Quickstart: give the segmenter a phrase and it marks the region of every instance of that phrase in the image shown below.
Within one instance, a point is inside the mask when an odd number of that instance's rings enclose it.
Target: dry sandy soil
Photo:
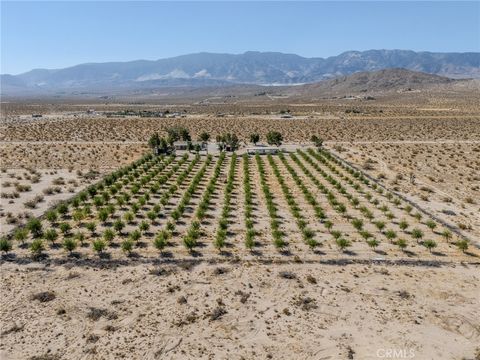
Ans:
[[[362,193],[317,161],[320,167],[340,181],[361,203],[355,207],[309,163],[303,160],[305,167],[348,207],[346,215],[339,214],[289,154],[286,162],[295,170],[338,229],[352,244],[346,253],[339,251],[328,229],[316,219],[314,211],[280,159],[274,159],[305,218],[321,245],[314,253],[305,244],[270,163],[263,157],[267,182],[274,196],[289,252],[280,253],[273,245],[268,212],[255,159],[250,160],[256,247],[253,253],[245,249],[243,159],[237,159],[226,250],[221,254],[212,246],[222,209],[230,156],[222,165],[194,257],[183,247],[182,240],[195,216],[200,199],[214,173],[216,158],[210,163],[163,256],[151,245],[156,234],[166,226],[178,201],[206,159],[196,164],[129,257],[122,252],[120,245],[153,208],[166,188],[174,183],[193,157],[179,168],[141,210],[137,219],[116,236],[102,257],[95,255],[90,243],[112,225],[98,222],[95,236],[86,231],[84,223],[97,218],[96,208],[81,224],[68,217],[73,233],[84,232],[85,243],[70,256],[59,246],[62,234],[53,246],[46,242],[44,256],[34,261],[27,247],[14,242],[13,254],[2,257],[0,265],[2,302],[0,310],[1,333],[0,358],[13,359],[154,359],[166,358],[383,359],[394,350],[411,359],[480,359],[479,249],[471,245],[466,255],[455,248],[456,234],[448,244],[441,235],[441,223],[433,231],[426,226],[428,216],[417,219],[405,211],[405,202],[397,206],[369,187]],[[20,196],[35,197],[57,176],[77,178],[77,193],[83,185],[75,170],[104,172],[128,164],[146,150],[145,142],[154,130],[162,133],[169,125],[186,125],[195,137],[204,130],[216,134],[234,130],[244,141],[252,131],[281,130],[287,142],[306,143],[314,132],[329,141],[329,149],[345,148],[337,154],[362,168],[367,157],[372,159],[370,173],[389,188],[408,197],[430,212],[455,225],[466,224],[462,231],[473,243],[479,242],[478,206],[478,140],[480,136],[480,112],[477,99],[458,97],[427,99],[412,96],[381,99],[372,102],[337,100],[289,103],[256,99],[254,103],[227,103],[205,106],[192,103],[178,105],[20,102],[2,105],[1,139],[2,183],[12,174],[21,175],[29,165],[39,172],[42,180]],[[176,119],[112,118],[71,115],[92,108],[102,112],[126,109],[186,110],[187,117]],[[402,251],[358,211],[362,205],[370,209],[375,217],[408,241],[407,252]],[[363,218],[365,226],[381,243],[374,252],[351,224],[353,218]],[[431,253],[411,238],[410,228],[416,227],[439,246]],[[11,212],[24,203],[23,198],[12,205],[1,198],[3,212]],[[127,206],[118,208],[111,222],[128,212]],[[410,227],[405,233],[398,226],[401,219],[407,219]],[[279,119],[280,112],[289,109],[294,119]],[[417,186],[410,185],[408,175],[415,171]],[[34,112],[49,116],[38,120],[27,117]],[[455,210],[456,216],[442,214],[442,209]],[[50,197],[46,197],[37,210],[40,214]],[[365,192],[371,192],[378,205],[367,198]],[[69,195],[68,184],[58,196]],[[174,166],[170,163],[155,179]],[[44,229],[51,226],[43,219]],[[48,175],[55,168],[57,175]]]
[[[60,201],[68,199],[80,190],[99,179],[100,174],[96,173],[85,174],[81,172],[77,172],[61,169],[36,170],[32,168],[25,169],[5,169],[5,172],[0,172],[1,190],[0,217],[0,233],[4,234],[11,231],[15,227],[25,222],[29,217],[42,215],[46,210]]]
[[[2,359],[26,359],[44,355],[43,359],[195,359],[199,358],[240,359],[378,359],[385,358],[386,351],[396,350],[413,359],[478,359],[480,336],[478,325],[480,279],[478,266],[465,265],[429,266],[394,266],[363,264],[338,265],[289,263],[263,264],[257,261],[217,264],[208,263],[159,265],[150,262],[110,264],[96,261],[82,263],[18,265],[7,263],[2,266]],[[39,300],[33,298],[41,292],[52,292]]]
[[[339,155],[368,173],[389,187],[394,188],[398,191],[446,221],[461,228],[465,234],[474,239],[480,240],[480,142],[464,143],[449,142],[445,143],[391,143],[345,144],[337,148]],[[415,175],[414,184],[410,178],[411,174]]]

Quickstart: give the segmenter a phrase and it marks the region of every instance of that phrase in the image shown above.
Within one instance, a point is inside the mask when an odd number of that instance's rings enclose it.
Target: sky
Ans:
[[[400,2],[392,1],[371,2],[357,1],[325,2],[254,2],[202,2],[83,1],[35,2],[1,0],[1,73],[17,74],[36,68],[61,68],[89,62],[125,61],[141,59],[152,60],[197,52],[240,53],[247,51],[276,51],[296,54],[307,57],[329,57],[350,50],[388,49],[407,49],[417,51],[452,52],[480,51],[480,2],[436,1],[421,2],[407,1]]]

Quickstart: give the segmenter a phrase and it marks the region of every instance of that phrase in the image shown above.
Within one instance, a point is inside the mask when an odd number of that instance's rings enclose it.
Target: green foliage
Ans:
[[[428,220],[427,220],[425,224],[432,230],[436,227],[436,223],[432,220],[430,219]]]
[[[125,225],[125,223],[119,219],[118,219],[114,222],[113,227],[120,235]]]
[[[39,256],[43,251],[44,249],[44,245],[42,240],[40,239],[34,239],[30,245],[30,249],[31,253],[35,256]]]
[[[42,225],[39,219],[35,218],[32,218],[27,222],[26,227],[34,238],[37,238],[41,236],[42,234]]]
[[[133,231],[129,234],[129,238],[133,241],[137,242],[141,237],[141,232],[139,230],[135,230]]]
[[[465,253],[468,250],[469,244],[468,240],[464,239],[463,239],[456,241],[456,245],[458,249]]]
[[[336,239],[336,243],[339,248],[343,251],[348,247],[352,246],[351,245],[351,243],[348,239],[341,237],[340,237]]]
[[[406,220],[402,219],[399,223],[399,226],[402,231],[405,231],[409,226],[408,222]]]
[[[413,230],[412,228],[411,234],[412,238],[418,241],[419,240],[424,236],[423,232],[419,229],[418,228],[414,228]]]
[[[281,133],[277,131],[269,131],[266,135],[267,143],[270,145],[274,145],[279,146],[281,145],[283,141],[283,137]]]
[[[322,148],[323,144],[323,139],[322,139],[316,135],[312,135],[310,140],[314,145],[316,147],[319,149]]]
[[[436,246],[437,248],[437,243],[433,240],[428,239],[423,242],[422,245],[426,248],[431,252]]]
[[[19,228],[17,229],[16,229],[13,236],[16,241],[20,241],[23,245],[28,236],[28,229],[26,228]]]
[[[139,229],[140,231],[145,233],[150,228],[150,224],[146,221],[142,221],[139,225]]]
[[[385,222],[381,221],[377,221],[374,223],[377,228],[381,231],[385,228]]]
[[[64,249],[71,253],[75,250],[77,246],[77,242],[73,239],[69,237],[68,237],[64,239],[63,244]]]
[[[361,219],[355,218],[357,219],[353,219],[351,222],[353,226],[356,230],[361,230],[363,227],[363,220]]]
[[[104,240],[100,239],[99,239],[92,241],[92,246],[94,251],[100,254],[101,253],[106,249],[107,245],[107,244]]]
[[[249,137],[251,144],[252,142],[255,146],[260,140],[260,135],[257,133],[253,133],[252,134],[251,133]]]
[[[103,238],[106,242],[110,243],[114,238],[115,237],[115,233],[110,229],[106,229],[103,234]]]
[[[5,254],[12,250],[12,245],[10,241],[7,238],[3,237],[1,238],[0,239],[0,251],[4,252]]]
[[[86,223],[86,225],[85,225],[87,229],[88,230],[89,230],[91,234],[94,234],[96,230],[96,223],[94,222],[88,222],[90,223]]]
[[[52,242],[52,245],[58,237],[58,235],[55,229],[47,229],[44,233],[44,235],[43,235],[46,240]]]
[[[58,217],[58,215],[56,211],[55,210],[51,210],[47,212],[45,216],[48,221],[52,224],[53,224],[57,221]]]
[[[390,240],[392,240],[397,237],[397,235],[395,231],[391,229],[390,229],[385,232],[385,234],[386,238]]]
[[[367,243],[369,246],[370,247],[374,249],[379,246],[380,242],[377,239],[373,238],[368,240],[367,239]]]
[[[123,251],[128,254],[131,254],[132,251],[134,246],[134,241],[130,239],[126,239],[121,243],[121,247],[122,251]]]
[[[70,224],[66,222],[63,222],[59,224],[59,228],[61,232],[65,235],[66,235],[70,232],[71,228],[71,226]]]
[[[406,249],[408,245],[407,241],[405,239],[401,238],[396,241],[396,244],[402,251]]]
[[[160,251],[160,252],[164,250],[168,243],[169,233],[166,231],[162,231],[158,233],[154,240],[154,245],[156,249]]]

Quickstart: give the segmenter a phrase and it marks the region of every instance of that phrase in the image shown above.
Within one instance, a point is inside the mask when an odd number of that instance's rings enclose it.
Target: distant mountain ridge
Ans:
[[[350,51],[327,58],[307,58],[296,55],[272,52],[247,52],[239,55],[206,53],[191,54],[153,61],[141,60],[126,62],[88,63],[62,69],[49,70],[45,69],[37,69],[18,75],[1,75],[1,94],[29,92],[52,92],[124,90],[157,88],[172,86],[224,86],[236,84],[273,85],[286,85],[312,83],[327,79],[335,78],[361,72],[398,68],[455,78],[480,78],[480,53],[446,53],[416,52],[408,50],[371,50],[367,51]]]

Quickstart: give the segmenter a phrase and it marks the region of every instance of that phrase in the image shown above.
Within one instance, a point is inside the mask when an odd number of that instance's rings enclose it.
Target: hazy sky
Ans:
[[[59,68],[87,62],[124,61],[139,59],[155,59],[202,51],[230,53],[240,53],[250,50],[287,52],[309,57],[328,57],[349,50],[386,49],[405,49],[447,52],[480,51],[480,2],[395,2],[391,1],[375,2],[142,2],[135,1],[82,2],[35,2],[1,1],[1,73],[17,74],[35,68]]]

